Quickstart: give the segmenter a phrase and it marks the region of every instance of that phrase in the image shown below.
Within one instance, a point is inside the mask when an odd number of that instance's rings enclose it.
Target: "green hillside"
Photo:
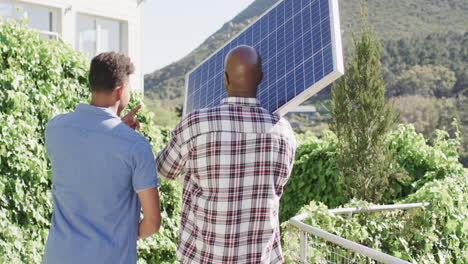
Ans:
[[[184,80],[185,74],[202,61],[213,52],[223,45],[227,41],[252,22],[256,17],[264,12],[274,4],[278,0],[256,0],[252,5],[242,12],[231,21],[222,26],[216,33],[211,36],[201,45],[188,55],[179,61],[145,76],[145,95],[151,99],[155,99],[161,102],[164,107],[168,107],[174,109],[174,105],[181,104],[184,90]]]
[[[462,34],[468,27],[466,20],[468,16],[468,1],[464,0],[373,0],[367,2],[371,22],[382,41],[414,37],[423,37],[430,34],[449,31]],[[145,76],[145,91],[149,104],[154,106],[155,112],[173,112],[176,106],[181,104],[184,90],[184,80],[185,74],[236,34],[253,21],[278,0],[257,0],[231,21],[227,22],[224,26],[191,53],[179,61]],[[340,2],[340,7],[342,26],[344,33],[344,40],[345,50],[350,48],[351,32],[359,27],[360,0],[348,0]]]
[[[428,35],[432,33],[452,31],[453,32],[465,32],[468,27],[468,23],[466,19],[468,15],[468,1],[464,0],[413,0],[409,1],[401,0],[373,0],[369,1],[365,1],[369,9],[369,15],[371,23],[381,40],[394,40],[396,39]],[[342,26],[345,31],[345,39],[349,39],[350,30],[356,30],[359,20],[360,0],[350,0],[346,1],[340,0]]]
[[[429,137],[436,128],[449,128],[454,118],[459,120],[463,139],[461,158],[464,164],[468,167],[468,116],[465,111],[468,106],[468,18],[468,0],[373,0],[366,1],[369,11],[369,19],[382,43],[383,76],[396,109],[401,112],[400,122],[414,124],[418,131]],[[186,73],[202,61],[277,2],[277,0],[257,0],[231,21],[226,24],[191,53],[179,61],[145,76],[145,92],[147,105],[158,115],[157,121],[160,125],[172,127],[178,122],[183,98]],[[352,32],[357,32],[360,27],[360,0],[340,0],[340,10],[345,54],[352,49]],[[327,121],[331,118],[327,110],[322,107],[330,98],[330,89],[324,89],[320,94],[312,98],[307,103],[317,105],[320,113],[312,121],[297,115],[290,116],[290,121],[303,131],[311,131],[316,133],[327,127]]]

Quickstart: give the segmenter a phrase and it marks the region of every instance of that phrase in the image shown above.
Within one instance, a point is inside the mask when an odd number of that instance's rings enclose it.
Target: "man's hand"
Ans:
[[[130,127],[135,130],[139,130],[140,128],[140,124],[138,120],[135,116],[138,111],[142,108],[142,105],[138,105],[137,107],[132,110],[120,120],[124,123]]]

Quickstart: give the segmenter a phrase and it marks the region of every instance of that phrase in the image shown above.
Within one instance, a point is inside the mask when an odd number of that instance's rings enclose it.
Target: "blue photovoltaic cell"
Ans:
[[[217,106],[223,98],[227,96],[224,86],[223,76],[224,72],[224,59],[230,50],[240,45],[254,46],[259,52],[263,61],[263,69],[265,77],[258,89],[257,95],[263,107],[273,112],[282,107],[297,96],[334,71],[333,51],[329,0],[284,0],[227,44],[189,74],[187,83],[185,113],[187,114],[197,109]]]

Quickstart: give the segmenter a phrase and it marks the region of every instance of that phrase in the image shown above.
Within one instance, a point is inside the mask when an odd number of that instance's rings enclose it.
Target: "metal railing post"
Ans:
[[[308,217],[307,212],[289,219],[289,223],[298,228],[300,233],[300,263],[304,264],[308,264],[307,260],[308,238],[309,234],[322,239],[335,245],[348,250],[356,254],[362,255],[385,264],[411,264],[410,262],[400,259],[376,250],[357,243],[338,236],[315,227],[303,223],[302,221]],[[426,202],[424,203],[405,204],[383,205],[373,206],[366,208],[342,208],[329,210],[330,213],[338,215],[343,214],[348,216],[348,218],[352,218],[354,214],[366,212],[374,212],[390,210],[406,210],[414,208],[420,208],[430,205]]]
[[[308,233],[304,231],[301,231],[300,236],[300,255],[301,263],[303,264],[307,264],[307,255],[308,237]]]

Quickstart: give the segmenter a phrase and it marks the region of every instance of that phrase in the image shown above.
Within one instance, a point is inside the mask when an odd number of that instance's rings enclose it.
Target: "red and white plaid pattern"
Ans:
[[[158,175],[172,180],[185,171],[181,227],[179,238],[178,256],[182,263],[282,263],[283,259],[280,242],[278,212],[280,198],[293,166],[296,143],[293,132],[288,122],[262,108],[256,99],[231,97],[223,100],[219,107],[195,111],[184,119],[173,131],[170,143],[157,157]]]

